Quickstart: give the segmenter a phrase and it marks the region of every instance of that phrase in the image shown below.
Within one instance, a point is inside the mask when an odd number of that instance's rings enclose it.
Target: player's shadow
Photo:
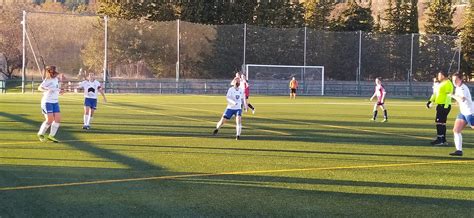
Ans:
[[[86,141],[81,140],[74,135],[72,129],[66,126],[60,127],[58,134],[59,138],[63,140],[62,143],[67,145],[77,150],[86,152],[99,157],[116,162],[116,163],[124,165],[131,168],[135,170],[162,170],[162,168],[158,166],[154,165],[142,160],[128,156],[106,149],[101,148],[94,145]],[[0,112],[0,116],[13,120],[20,122],[33,128],[39,128],[41,122],[34,120],[29,119],[22,116],[17,115],[3,112]],[[41,142],[38,142],[39,145]]]

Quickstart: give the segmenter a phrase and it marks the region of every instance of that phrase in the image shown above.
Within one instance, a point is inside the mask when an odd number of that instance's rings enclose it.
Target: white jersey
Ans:
[[[43,92],[43,96],[41,102],[41,104],[50,103],[58,103],[59,93],[60,91],[59,82],[58,78],[53,78],[49,79],[45,79],[40,85],[42,88],[46,90],[46,91]]]
[[[226,96],[228,104],[227,109],[234,109],[234,110],[238,109],[242,109],[242,106],[243,100],[245,97],[243,91],[243,89],[241,88],[236,89],[235,87],[230,87],[232,88],[229,88]]]
[[[440,84],[439,82],[434,82],[432,87],[433,91],[433,95],[436,95],[438,89]]]
[[[92,82],[89,81],[89,80],[85,80],[79,83],[79,87],[84,89],[84,97],[93,99],[97,99],[98,95],[99,88],[101,87],[101,83],[96,80],[95,80]]]
[[[460,109],[461,114],[465,115],[465,116],[474,114],[474,109],[472,100],[469,88],[464,84],[463,83],[460,87],[456,87],[455,92],[455,96],[458,98],[455,98],[458,102]],[[462,101],[462,99],[464,96],[464,101]]]

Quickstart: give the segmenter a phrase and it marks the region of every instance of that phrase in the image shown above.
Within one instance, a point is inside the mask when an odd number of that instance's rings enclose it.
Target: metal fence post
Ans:
[[[359,34],[359,51],[358,64],[357,81],[357,89],[358,95],[360,95],[362,94],[361,87],[361,63],[362,43],[362,32],[360,29]]]
[[[177,19],[177,54],[176,71],[176,82],[179,82],[180,65],[180,19]]]
[[[107,86],[108,88],[107,79],[107,74],[108,68],[107,70],[108,48],[108,16],[104,16],[104,23],[105,21],[104,30],[104,56],[103,75],[103,80],[104,92],[107,92]]]
[[[244,23],[243,38],[243,60],[242,71],[244,71],[247,80],[249,79],[247,73],[246,68],[245,70],[246,58],[246,52],[247,36],[247,25],[248,24]]]
[[[412,96],[413,94],[412,86],[411,82],[413,74],[413,67],[414,49],[414,38],[415,34],[413,32],[411,35],[411,50],[410,65],[410,69],[407,76],[407,81],[409,88],[409,95]]]
[[[457,72],[459,72],[460,74],[461,70],[460,72],[461,62],[461,57],[462,49],[462,45],[460,42],[459,47],[458,62],[458,67]]]
[[[307,54],[307,28],[305,25],[304,30],[304,46],[303,63],[304,68],[303,69],[303,81],[304,87],[304,92],[307,93],[308,91],[305,79],[306,74]]]
[[[27,12],[25,11],[23,11],[23,19],[21,23],[22,25],[23,32],[22,41],[23,39],[22,46],[22,85],[22,93],[25,93],[26,67],[26,22]]]

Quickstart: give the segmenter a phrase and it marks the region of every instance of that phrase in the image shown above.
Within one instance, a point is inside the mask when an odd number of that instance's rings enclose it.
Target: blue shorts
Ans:
[[[53,113],[59,113],[60,111],[59,103],[46,103],[41,106],[42,110],[43,115],[44,114]]]
[[[474,123],[474,116],[470,115],[464,116],[466,115],[460,114],[458,114],[457,116],[457,120],[458,119],[464,120],[467,124],[468,125],[472,127]]]
[[[223,116],[224,118],[229,120],[230,119],[235,115],[237,116],[241,116],[242,114],[242,109],[226,109],[226,111],[225,111]]]
[[[85,97],[84,106],[89,107],[92,109],[96,110],[97,106],[97,99],[87,98],[86,99]]]

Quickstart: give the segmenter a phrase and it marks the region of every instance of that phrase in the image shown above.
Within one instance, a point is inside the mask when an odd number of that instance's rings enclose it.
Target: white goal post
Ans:
[[[265,68],[269,69],[274,68],[276,69],[287,68],[292,70],[299,69],[301,70],[300,75],[299,77],[295,76],[299,82],[303,84],[304,85],[309,83],[306,78],[307,70],[311,72],[311,75],[313,75],[313,80],[314,81],[315,81],[314,76],[316,76],[318,81],[319,79],[320,81],[321,95],[324,95],[325,86],[324,71],[324,66],[306,66],[300,65],[302,66],[294,65],[274,65],[254,64],[245,64],[245,67],[244,72],[246,76],[247,80],[251,81],[256,78],[256,74],[254,78],[250,79],[249,75],[250,75],[256,70],[252,70],[252,68]],[[284,75],[283,74],[283,79],[288,80],[292,78],[287,75],[291,75],[290,74]],[[268,78],[261,78],[264,80],[268,80]]]

